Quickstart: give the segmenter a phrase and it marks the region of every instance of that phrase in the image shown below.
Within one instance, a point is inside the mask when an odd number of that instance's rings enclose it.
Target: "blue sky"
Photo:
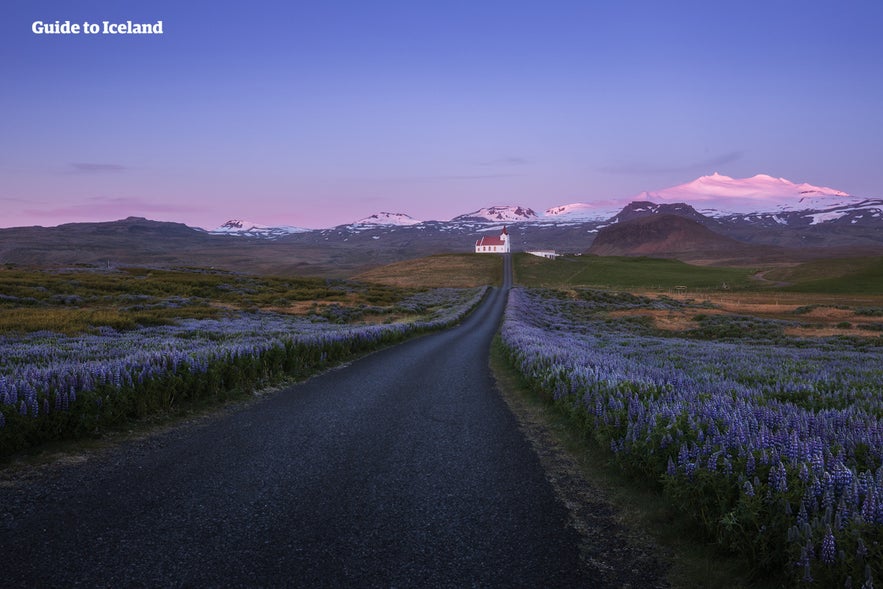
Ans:
[[[556,205],[624,197],[685,182],[715,171],[738,178],[763,173],[869,196],[883,195],[883,1],[600,2],[536,1],[192,2],[105,0],[10,0],[0,6],[0,109],[0,226],[108,220],[135,215],[211,228],[235,216],[263,223],[319,227],[348,222],[382,210],[406,213],[421,219],[443,219],[493,204],[518,204],[540,210]],[[34,35],[30,27],[35,20],[164,22],[162,36]]]

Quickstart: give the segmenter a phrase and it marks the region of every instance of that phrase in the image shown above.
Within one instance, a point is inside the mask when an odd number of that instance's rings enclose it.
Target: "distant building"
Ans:
[[[510,249],[509,234],[505,225],[499,237],[485,236],[475,242],[475,253],[509,253]]]
[[[560,255],[553,250],[536,250],[532,251],[527,251],[526,253],[536,256],[551,259],[555,259]]]

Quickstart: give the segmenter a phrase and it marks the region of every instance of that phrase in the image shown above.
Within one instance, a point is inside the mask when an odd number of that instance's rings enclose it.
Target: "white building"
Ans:
[[[553,250],[535,250],[533,251],[527,251],[526,253],[536,256],[545,258],[550,259],[556,259],[559,255]]]
[[[505,225],[499,237],[485,236],[475,242],[475,253],[510,253],[510,248],[509,235]]]

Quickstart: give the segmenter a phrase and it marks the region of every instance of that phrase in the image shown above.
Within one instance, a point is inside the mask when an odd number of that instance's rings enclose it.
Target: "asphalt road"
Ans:
[[[488,349],[504,308],[508,281],[459,327],[422,337],[379,352],[216,418],[126,444],[78,463],[55,467],[40,476],[0,485],[0,585],[7,587],[273,586],[336,587],[549,587],[596,586],[594,574],[579,558],[579,536],[569,524],[567,511],[546,479],[539,462],[495,388],[488,366]]]

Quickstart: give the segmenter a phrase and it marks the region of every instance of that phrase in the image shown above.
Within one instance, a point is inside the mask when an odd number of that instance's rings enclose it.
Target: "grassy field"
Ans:
[[[766,279],[793,283],[783,288],[783,291],[812,293],[849,294],[883,294],[883,257],[855,257],[853,258],[827,259],[808,262],[789,268],[781,268],[769,271],[765,274]]]
[[[514,264],[516,283],[526,286],[565,288],[585,286],[624,290],[667,291],[684,286],[689,290],[709,293],[731,291],[743,292],[776,293],[784,297],[788,293],[815,295],[868,295],[872,296],[883,294],[883,257],[829,258],[785,266],[729,267],[697,266],[676,260],[641,257],[617,257],[577,256],[549,260],[525,254],[514,254]]]
[[[551,260],[516,252],[512,257],[516,284],[530,287],[567,288],[588,287],[665,294],[685,293],[690,296],[725,299],[729,302],[749,301],[753,304],[772,302],[795,305],[812,304],[834,305],[845,295],[856,304],[873,304],[883,293],[883,257],[862,257],[818,260],[786,266],[728,267],[694,265],[671,259],[636,257],[569,256]],[[499,257],[470,254],[448,254],[431,256],[385,265],[354,276],[355,280],[397,287],[470,287],[487,284],[500,285],[502,265]]]
[[[398,287],[424,287],[428,288],[449,287],[465,288],[486,285],[500,285],[502,277],[502,260],[499,256],[491,255],[461,254],[443,254],[399,262],[373,269],[355,276],[355,280]]]
[[[883,258],[859,258],[820,260],[787,267],[759,269],[695,266],[674,260],[646,258],[584,256],[549,260],[518,253],[514,258],[517,285],[568,290],[585,287],[619,290],[650,296],[663,295],[706,302],[715,308],[708,310],[709,315],[758,317],[767,320],[784,320],[791,325],[785,330],[789,335],[819,337],[836,335],[875,336],[880,334],[880,316],[883,312]],[[691,311],[643,311],[639,314],[660,329],[670,331],[689,329],[695,325]]]
[[[19,333],[48,330],[69,334],[87,331],[100,326],[124,329],[173,323],[176,319],[193,318],[199,319],[220,317],[226,310],[267,310],[295,314],[338,312],[342,309],[358,310],[360,315],[395,303],[416,290],[407,288],[317,278],[277,277],[261,277],[198,269],[162,270],[139,268],[125,268],[114,271],[78,270],[0,269],[0,333]]]
[[[515,283],[526,286],[562,288],[581,286],[604,287],[623,290],[640,289],[670,290],[680,286],[702,291],[742,289],[756,287],[757,283],[751,277],[758,269],[716,267],[691,265],[677,260],[640,257],[603,257],[586,255],[549,260],[526,254],[514,254]]]

